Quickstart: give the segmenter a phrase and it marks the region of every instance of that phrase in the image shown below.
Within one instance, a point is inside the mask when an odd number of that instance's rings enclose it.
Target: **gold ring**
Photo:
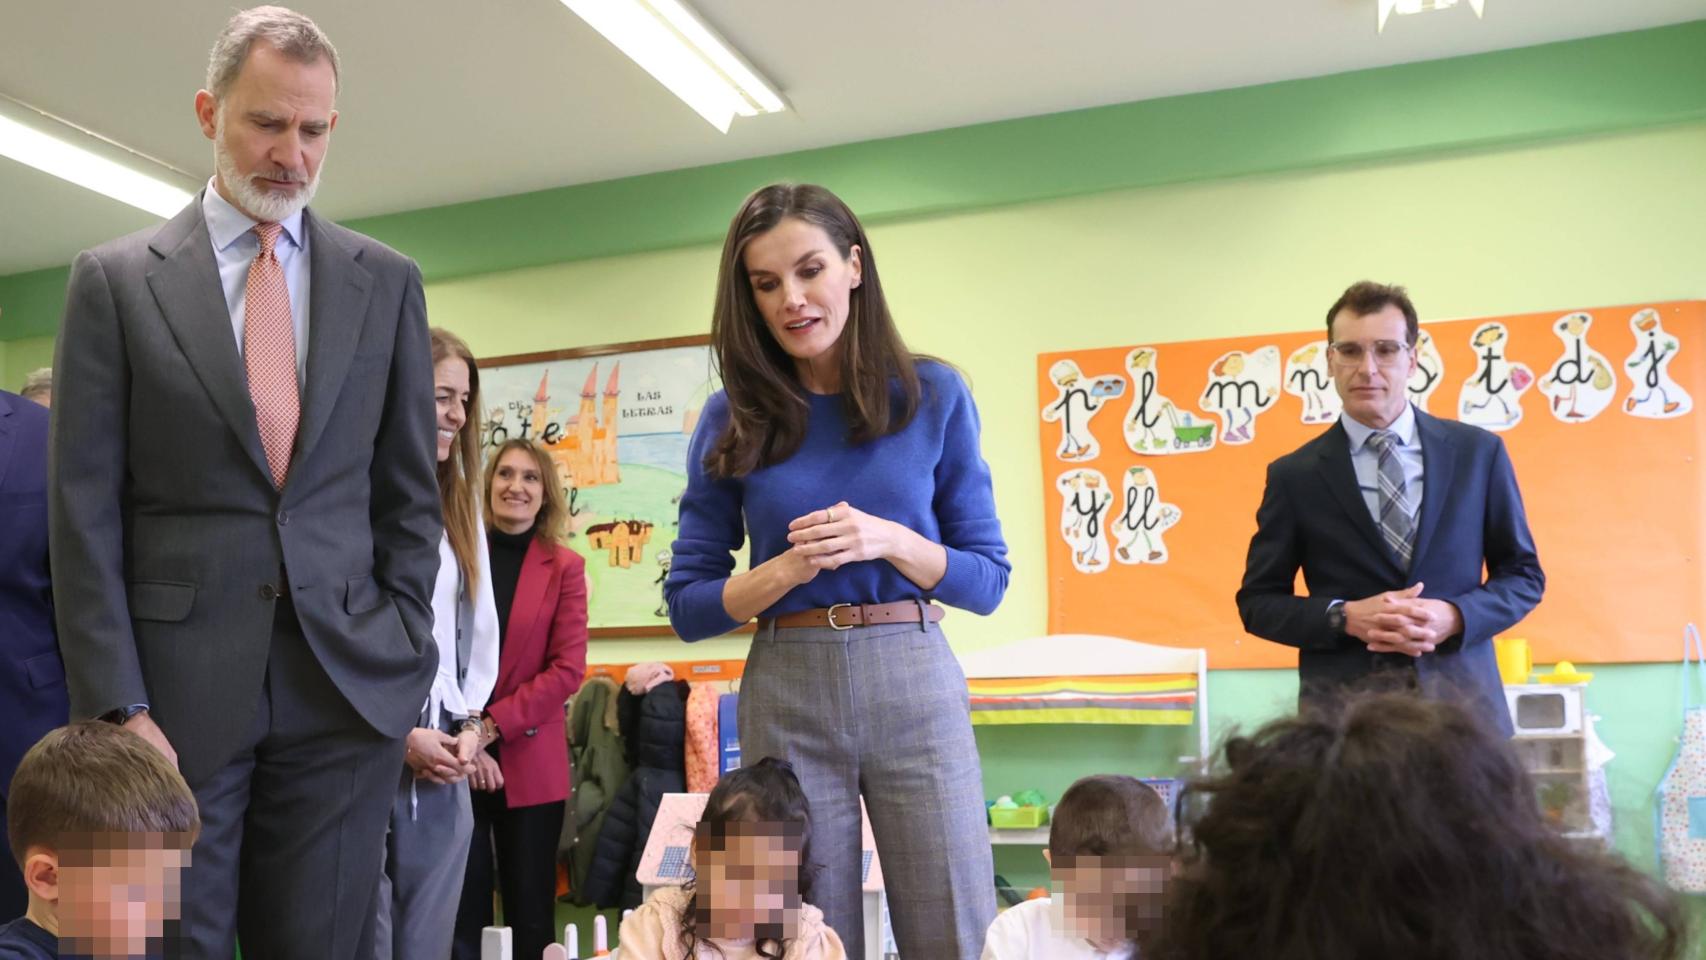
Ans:
[[[826,512],[827,522],[833,523],[835,519],[833,512],[833,508],[826,508]]]

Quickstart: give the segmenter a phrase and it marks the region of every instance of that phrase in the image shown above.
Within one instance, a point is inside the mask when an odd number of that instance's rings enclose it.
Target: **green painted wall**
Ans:
[[[993,123],[641,177],[368,220],[360,228],[410,246],[433,278],[720,240],[736,199],[762,183],[797,177],[832,183],[868,223],[1077,194],[1348,163],[1420,152],[1513,143],[1706,118],[1706,22],[1515,50]]]
[[[0,341],[0,389],[16,392],[21,386],[26,375],[33,370],[53,364],[54,337],[46,336],[11,341]]]
[[[789,177],[833,184],[868,223],[1119,189],[1343,165],[1395,157],[1534,142],[1706,119],[1706,19],[1679,25],[1520,49],[1033,117],[543,191],[352,221],[347,225],[394,244],[419,260],[427,280],[711,242],[720,237],[736,200],[760,184]],[[0,340],[50,334],[57,324],[67,270],[59,267],[0,278]]]

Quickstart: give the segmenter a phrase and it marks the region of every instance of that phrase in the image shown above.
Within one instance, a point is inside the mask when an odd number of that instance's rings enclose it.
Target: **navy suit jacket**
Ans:
[[[11,777],[24,753],[42,734],[68,721],[68,704],[64,670],[56,641],[49,575],[46,487],[49,411],[14,394],[0,391],[0,730],[7,731],[0,739],[0,798],[8,794]]]
[[[1544,580],[1513,469],[1502,441],[1492,432],[1415,411],[1423,458],[1424,495],[1411,567],[1403,570],[1383,541],[1356,481],[1346,431],[1339,425],[1271,464],[1237,603],[1245,628],[1255,636],[1299,648],[1300,701],[1305,702],[1411,660],[1402,654],[1373,654],[1356,638],[1334,634],[1327,626],[1327,608],[1333,600],[1356,600],[1423,582],[1423,597],[1450,601],[1461,611],[1464,632],[1413,662],[1421,688],[1432,695],[1458,695],[1498,731],[1512,732],[1490,639],[1520,621],[1542,598]],[[1297,570],[1302,569],[1308,596],[1294,595]]]

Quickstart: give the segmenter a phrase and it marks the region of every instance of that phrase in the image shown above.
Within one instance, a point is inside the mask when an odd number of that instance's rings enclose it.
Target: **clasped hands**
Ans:
[[[454,735],[432,728],[416,727],[406,737],[404,761],[415,773],[415,778],[445,785],[458,783],[476,771],[478,757],[483,754],[480,733],[476,730],[470,729]]]
[[[1346,633],[1364,642],[1372,653],[1399,653],[1414,657],[1433,652],[1437,647],[1463,631],[1462,614],[1455,605],[1447,601],[1419,597],[1425,585],[1419,582],[1406,589],[1386,592],[1361,600],[1344,603]]]
[[[865,513],[842,501],[828,508],[813,511],[790,522],[787,540],[793,546],[782,556],[787,558],[795,580],[802,584],[811,581],[819,571],[836,569],[849,563],[887,558],[894,555],[899,532],[905,529],[895,522]]]

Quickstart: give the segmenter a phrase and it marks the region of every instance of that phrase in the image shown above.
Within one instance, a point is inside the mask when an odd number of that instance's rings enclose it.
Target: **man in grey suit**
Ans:
[[[216,172],[207,189],[169,223],[84,252],[75,260],[57,353],[50,506],[55,600],[74,717],[101,716],[132,728],[177,761],[200,806],[202,828],[182,890],[184,919],[167,955],[230,960],[237,938],[245,958],[367,958],[383,835],[404,748],[437,667],[429,607],[442,529],[434,469],[434,394],[421,277],[410,259],[307,210],[334,125],[338,64],[334,48],[311,20],[286,9],[265,6],[237,14],[217,41],[195,107],[203,132],[213,142]]]

